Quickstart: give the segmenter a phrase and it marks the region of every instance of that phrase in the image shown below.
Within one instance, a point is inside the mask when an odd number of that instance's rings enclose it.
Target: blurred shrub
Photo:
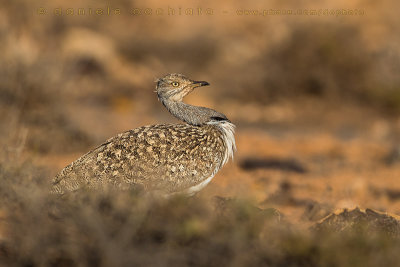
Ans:
[[[356,26],[348,26],[332,23],[299,23],[291,26],[286,37],[260,52],[261,56],[248,65],[254,76],[254,80],[248,79],[245,90],[236,90],[234,97],[239,97],[245,101],[247,100],[265,103],[279,99],[295,99],[299,97],[317,97],[321,99],[345,99],[358,102],[366,99],[368,86],[371,78],[370,74],[373,68],[372,55],[368,52],[363,44],[359,30]]]
[[[2,161],[0,170],[0,264],[6,266],[185,266],[258,266],[262,265],[275,266],[394,266],[400,259],[398,253],[400,242],[398,238],[372,233],[361,228],[356,231],[347,231],[342,234],[328,231],[309,232],[280,218],[275,211],[261,210],[244,201],[219,198],[213,205],[201,198],[186,198],[177,196],[169,199],[156,199],[143,196],[136,192],[110,190],[106,192],[83,191],[61,197],[48,194],[48,185],[45,172],[26,162],[13,164]]]
[[[280,99],[296,99],[300,97],[314,97],[326,101],[341,102],[345,101],[355,104],[369,104],[376,108],[386,108],[390,111],[400,111],[400,79],[398,75],[400,68],[398,61],[400,52],[398,47],[380,47],[377,52],[370,49],[362,34],[363,24],[347,24],[332,22],[323,22],[321,23],[300,23],[291,25],[289,32],[286,37],[262,51],[257,51],[262,55],[246,65],[249,72],[243,74],[244,79],[236,78],[240,85],[234,85],[234,93],[227,97],[239,98],[245,101],[251,101],[266,103]]]
[[[359,29],[352,26],[339,26],[333,23],[329,24],[321,23],[323,24],[301,24],[293,28],[289,38],[282,43],[271,49],[265,59],[267,64],[271,66],[271,73],[266,73],[266,89],[270,86],[269,93],[273,96],[281,96],[288,97],[293,96],[306,95],[334,97],[352,97],[356,100],[357,98],[365,96],[368,82],[371,69],[372,59],[362,42]]]
[[[0,104],[1,102],[0,114],[3,114],[2,128],[7,129],[7,134],[15,130],[10,125],[10,120],[16,122],[29,128],[29,133],[27,143],[27,148],[41,153],[45,152],[61,150],[65,152],[75,150],[83,145],[87,145],[91,143],[90,139],[70,122],[64,109],[62,108],[64,99],[57,88],[57,80],[61,71],[59,63],[42,58],[42,60],[30,64],[15,60],[8,64],[0,66],[0,79],[5,82],[0,83]]]

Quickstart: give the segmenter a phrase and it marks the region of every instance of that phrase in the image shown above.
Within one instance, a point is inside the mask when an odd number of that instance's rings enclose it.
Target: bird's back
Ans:
[[[161,191],[167,194],[178,192],[186,192],[197,191],[197,187],[201,187],[202,183],[209,181],[225,162],[227,147],[223,132],[218,126],[212,125],[195,126],[186,124],[160,124],[162,125],[145,126],[128,131],[111,138],[101,145],[83,156],[63,169],[53,180],[53,192],[63,193],[85,187],[97,189],[109,185],[124,189],[139,185],[147,191]]]

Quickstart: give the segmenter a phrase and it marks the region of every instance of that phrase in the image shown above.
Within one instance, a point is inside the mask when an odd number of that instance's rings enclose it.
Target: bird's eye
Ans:
[[[172,84],[174,87],[178,87],[179,86],[179,82],[172,82]]]

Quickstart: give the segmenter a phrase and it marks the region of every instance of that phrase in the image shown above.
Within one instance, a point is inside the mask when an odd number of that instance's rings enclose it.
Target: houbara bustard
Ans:
[[[171,114],[185,123],[183,124],[161,124],[141,127],[121,133],[111,138],[93,150],[84,155],[66,167],[54,178],[52,192],[61,194],[83,188],[100,189],[105,186],[112,186],[122,189],[126,189],[138,187],[146,191],[157,192],[167,195],[178,193],[192,195],[206,186],[233,154],[236,149],[234,134],[235,127],[225,115],[209,108],[190,105],[182,102],[183,97],[197,87],[210,85],[204,81],[194,81],[181,74],[169,74],[157,81],[156,91],[159,99]]]

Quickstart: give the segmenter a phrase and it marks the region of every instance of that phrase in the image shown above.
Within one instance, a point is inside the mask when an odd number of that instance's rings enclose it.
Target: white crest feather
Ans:
[[[208,184],[223,165],[226,164],[230,157],[233,159],[234,153],[236,150],[236,145],[234,135],[235,129],[235,125],[227,121],[211,121],[206,124],[211,124],[219,127],[219,128],[223,134],[223,141],[225,145],[225,151],[223,159],[221,165],[215,169],[211,176],[207,178],[207,179],[196,185],[191,187],[183,192],[189,195],[192,195],[199,191],[203,188]]]
[[[211,121],[206,123],[218,126],[221,131],[222,131],[223,135],[223,139],[225,146],[225,152],[221,167],[225,164],[226,164],[230,157],[233,161],[234,153],[236,150],[236,145],[234,136],[235,130],[235,125],[228,121]]]

